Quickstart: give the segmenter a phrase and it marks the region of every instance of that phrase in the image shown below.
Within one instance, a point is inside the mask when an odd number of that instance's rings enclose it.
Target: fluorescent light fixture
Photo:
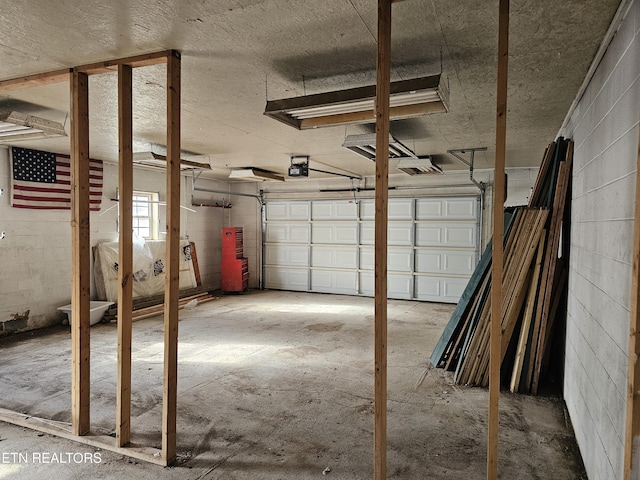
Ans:
[[[342,146],[368,159],[375,161],[376,153],[376,134],[358,134],[347,136]],[[417,157],[414,152],[390,135],[389,136],[389,158]]]
[[[425,157],[415,158],[403,158],[399,159],[396,168],[411,176],[426,174],[443,174],[442,168],[432,163],[430,155]]]
[[[42,118],[13,111],[11,113],[0,115],[0,142],[9,142],[40,139],[59,136],[67,136],[62,124],[58,122],[52,121]]]
[[[375,122],[374,108],[376,93],[376,85],[369,86],[278,100],[268,101],[264,114],[298,129],[306,129],[327,126]],[[448,113],[449,92],[440,75],[438,75],[401,81],[392,82],[390,86],[390,119],[394,120],[419,116],[431,113]]]
[[[144,152],[137,152],[133,154],[133,162],[140,165],[155,167],[159,167],[165,169],[167,160],[165,155],[158,154],[150,151]],[[209,163],[204,163],[181,159],[180,160],[180,166],[181,170],[187,170],[198,169],[211,170],[211,167]]]
[[[259,181],[272,180],[285,181],[284,176],[275,172],[270,171],[254,167],[247,167],[249,168],[236,169],[232,169],[230,173],[228,178],[249,181]]]
[[[412,175],[439,173],[443,173],[441,168],[431,162],[431,156],[418,157],[412,150],[390,135],[389,136],[389,159],[398,159],[397,168],[405,173]],[[342,146],[370,160],[375,161],[376,155],[376,134],[359,134],[347,136]]]

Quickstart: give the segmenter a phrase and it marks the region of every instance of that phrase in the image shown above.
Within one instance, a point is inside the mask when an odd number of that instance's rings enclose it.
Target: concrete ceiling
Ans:
[[[182,148],[211,164],[213,174],[226,179],[230,167],[256,166],[285,173],[292,155],[308,155],[324,169],[333,166],[361,175],[373,175],[374,163],[341,147],[346,134],[373,132],[372,125],[338,126],[299,131],[262,115],[267,100],[375,84],[377,2],[373,0],[133,0],[44,2],[29,0],[3,3],[0,18],[0,80],[83,64],[168,49],[182,52]],[[450,112],[391,122],[391,133],[419,155],[430,155],[446,170],[467,168],[445,152],[449,149],[489,147],[476,155],[476,168],[492,168],[494,154],[497,29],[498,0],[407,0],[393,5],[392,42],[392,81],[443,73],[450,86]],[[619,0],[511,0],[507,154],[507,167],[539,165],[546,145],[555,138],[618,5]],[[165,141],[165,66],[152,66],[134,70],[134,124],[135,150],[162,152]],[[91,157],[117,161],[117,75],[105,74],[90,77],[91,121]],[[14,109],[39,114],[68,125],[69,85],[65,83],[0,93],[0,112]],[[69,153],[69,138],[14,143],[19,146]]]

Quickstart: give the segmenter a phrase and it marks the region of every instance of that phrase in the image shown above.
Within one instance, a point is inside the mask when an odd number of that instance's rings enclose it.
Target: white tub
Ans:
[[[93,325],[101,321],[106,311],[115,302],[99,301],[90,301],[90,325]],[[71,325],[71,312],[72,308],[71,304],[59,307],[56,309],[67,314],[69,325]]]

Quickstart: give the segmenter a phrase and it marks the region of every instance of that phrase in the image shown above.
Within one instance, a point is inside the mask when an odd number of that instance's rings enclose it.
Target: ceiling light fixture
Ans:
[[[231,170],[228,178],[233,179],[243,180],[250,181],[259,181],[272,180],[285,181],[284,176],[278,173],[254,167],[247,167],[249,168],[235,169]]]
[[[64,127],[61,123],[34,116],[14,111],[7,114],[0,115],[0,142],[8,142],[40,139],[61,136],[67,136]]]
[[[342,146],[370,160],[375,161],[376,153],[376,134],[356,134],[347,136]],[[389,159],[397,158],[412,157],[417,158],[414,152],[390,135],[389,136]]]
[[[408,158],[402,158],[397,162],[396,168],[411,176],[427,174],[443,174],[442,168],[432,163],[430,156],[422,156],[424,157]]]
[[[133,155],[133,162],[140,165],[155,167],[166,168],[167,159],[165,155],[159,154],[149,151],[143,152],[135,152]],[[181,170],[202,169],[207,170],[211,170],[211,165],[208,163],[204,163],[182,159],[180,159],[180,166]]]
[[[432,163],[430,156],[425,156],[419,157],[408,147],[390,135],[389,136],[389,159],[398,159],[397,168],[407,174],[412,175],[443,173],[442,169],[438,166]],[[342,146],[370,160],[375,161],[376,155],[376,134],[358,134],[347,136]]]
[[[376,85],[369,86],[278,100],[268,101],[264,114],[298,129],[306,129],[327,126],[375,122],[374,106],[376,94]],[[394,82],[390,86],[390,119],[394,120],[419,116],[431,113],[448,113],[449,92],[439,73],[438,75]]]

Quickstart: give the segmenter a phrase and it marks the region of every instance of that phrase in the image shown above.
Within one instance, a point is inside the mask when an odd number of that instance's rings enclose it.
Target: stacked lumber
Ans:
[[[560,306],[566,292],[569,247],[570,187],[573,146],[571,141],[560,138],[547,147],[528,205],[505,211],[501,321],[501,376],[512,392],[537,393],[540,382],[547,370],[553,342],[554,328],[564,313]],[[454,372],[454,381],[459,384],[487,387],[489,380],[489,339],[491,319],[491,263],[492,243],[489,243],[431,357],[431,364]]]
[[[162,315],[164,310],[164,295],[157,295],[151,297],[137,298],[133,300],[132,320],[134,321],[158,315]],[[212,293],[202,288],[195,288],[181,291],[179,297],[178,308],[182,309],[189,305],[205,303],[217,299]],[[115,304],[106,311],[104,319],[105,322],[117,322],[118,310],[117,304]]]

